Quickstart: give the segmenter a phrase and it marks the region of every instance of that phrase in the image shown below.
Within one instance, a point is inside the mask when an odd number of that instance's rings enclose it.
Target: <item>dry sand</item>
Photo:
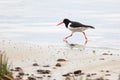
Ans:
[[[20,67],[22,68],[24,73],[29,75],[22,76],[23,80],[27,80],[27,76],[31,76],[37,79],[38,80],[55,80],[53,79],[60,80],[65,80],[66,77],[61,76],[67,73],[72,73],[77,70],[81,70],[84,74],[80,76],[74,76],[73,78],[73,74],[69,75],[71,76],[70,79],[73,80],[74,78],[78,80],[86,80],[86,78],[89,78],[94,79],[100,77],[111,80],[118,80],[118,76],[120,73],[120,49],[116,49],[95,47],[88,47],[84,45],[66,43],[66,45],[51,44],[45,43],[41,43],[33,42],[35,43],[29,42],[19,42],[13,41],[1,40],[0,43],[0,52],[3,53],[3,52],[6,53],[9,58],[9,63],[12,63],[12,68],[15,69],[15,67]],[[40,74],[36,71],[38,70],[49,70],[51,71],[50,74]],[[64,59],[67,61],[58,62],[57,59]],[[61,64],[61,67],[56,67],[57,62]],[[15,77],[18,75],[18,72],[13,72]],[[34,63],[38,64],[38,66],[33,66]],[[44,66],[48,65],[47,66],[49,67],[42,67]],[[89,75],[90,73],[90,77]],[[86,77],[87,76],[89,77]]]

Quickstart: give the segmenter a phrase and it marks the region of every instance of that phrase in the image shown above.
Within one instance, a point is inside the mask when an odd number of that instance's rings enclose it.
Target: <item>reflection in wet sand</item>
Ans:
[[[71,49],[75,48],[79,49],[83,48],[84,50],[88,41],[87,42],[85,41],[86,42],[82,45],[83,44],[78,44],[67,42],[69,41],[64,41],[68,47],[72,48]]]

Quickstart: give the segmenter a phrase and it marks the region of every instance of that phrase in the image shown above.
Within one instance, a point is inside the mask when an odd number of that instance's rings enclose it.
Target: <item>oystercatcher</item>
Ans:
[[[96,29],[94,27],[89,25],[85,25],[79,22],[73,21],[70,20],[65,18],[62,22],[58,23],[57,26],[58,26],[64,23],[66,28],[67,28],[73,32],[71,34],[64,38],[64,41],[68,41],[66,40],[73,35],[73,33],[78,32],[82,32],[84,36],[86,41],[85,42],[89,41],[88,40],[88,37],[87,39],[86,35],[84,31],[89,28]]]

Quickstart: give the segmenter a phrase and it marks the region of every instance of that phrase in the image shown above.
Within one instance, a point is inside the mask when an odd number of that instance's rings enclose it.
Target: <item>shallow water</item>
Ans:
[[[93,29],[86,30],[86,34],[89,40],[87,44],[85,45],[92,47],[102,47],[115,48],[120,49],[120,26],[119,28],[120,22],[120,11],[118,10],[120,6],[119,4],[120,2],[119,0],[114,1],[110,0],[105,0],[107,1],[101,0],[91,0],[93,1],[85,0],[80,0],[72,1],[68,0],[64,1],[65,0],[58,1],[52,0],[54,1],[43,0],[45,1],[39,0],[25,0],[27,1],[21,0],[14,0],[10,1],[6,0],[5,1],[1,0],[0,3],[0,39],[2,40],[6,40],[25,41],[29,41],[37,43],[38,42],[45,42],[65,45],[64,41],[63,43],[63,38],[71,33],[71,32],[64,27],[64,25],[59,26],[56,26],[57,23],[63,20],[63,18],[68,18],[72,20],[78,21],[84,24],[88,24],[93,26],[97,29],[91,30]],[[82,33],[75,33],[72,37],[68,39],[68,42],[74,44],[84,44],[84,37]]]

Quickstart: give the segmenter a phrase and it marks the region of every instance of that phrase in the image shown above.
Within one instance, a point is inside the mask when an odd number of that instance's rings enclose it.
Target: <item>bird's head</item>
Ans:
[[[69,19],[65,18],[63,21],[63,23],[69,23],[71,21]]]
[[[66,18],[61,22],[56,25],[58,26],[64,23],[67,29],[69,22],[70,24],[70,20]]]

